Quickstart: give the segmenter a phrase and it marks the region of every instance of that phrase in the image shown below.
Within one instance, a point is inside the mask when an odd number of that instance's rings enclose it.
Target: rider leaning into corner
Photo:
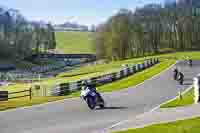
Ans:
[[[187,60],[190,67],[191,67],[193,62],[191,58],[187,57]]]
[[[83,87],[82,90],[90,89],[88,90],[95,92],[98,97],[102,102],[103,100],[103,99],[100,94],[97,90],[96,86],[95,85],[95,84],[90,83],[87,81],[83,81],[82,83]]]

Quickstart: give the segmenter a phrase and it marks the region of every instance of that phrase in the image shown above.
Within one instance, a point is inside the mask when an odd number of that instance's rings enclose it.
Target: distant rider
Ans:
[[[178,80],[181,85],[183,85],[184,78],[184,74],[181,72],[179,72],[179,76]]]
[[[174,80],[177,80],[178,74],[178,69],[176,67],[173,72],[175,73],[173,74]]]
[[[189,66],[192,66],[192,59],[189,59],[188,62],[189,62]]]
[[[188,56],[187,58],[188,64],[191,68],[192,64],[192,58],[191,60]]]
[[[91,91],[95,92],[99,99],[99,100],[103,101],[103,99],[100,94],[97,90],[96,86],[93,84],[86,81],[83,81],[82,86],[83,84],[83,90],[89,89]]]

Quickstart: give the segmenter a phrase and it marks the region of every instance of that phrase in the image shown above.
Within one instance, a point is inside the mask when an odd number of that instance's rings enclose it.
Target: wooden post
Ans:
[[[30,87],[29,91],[29,95],[31,101],[32,99],[32,87]]]
[[[47,89],[48,88],[44,87],[45,92],[45,96],[47,96]]]

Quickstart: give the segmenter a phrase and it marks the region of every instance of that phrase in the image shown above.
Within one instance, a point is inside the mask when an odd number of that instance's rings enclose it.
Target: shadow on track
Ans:
[[[106,107],[102,108],[98,108],[95,110],[116,110],[127,109],[129,107]]]
[[[193,84],[191,83],[183,83],[183,85],[188,85],[188,86]]]

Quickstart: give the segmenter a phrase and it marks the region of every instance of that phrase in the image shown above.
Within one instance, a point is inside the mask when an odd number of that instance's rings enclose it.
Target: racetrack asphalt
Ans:
[[[185,62],[181,61],[175,65],[185,74],[185,80],[184,85],[180,85],[175,81],[174,81],[172,76],[173,74],[172,70],[174,67],[168,70],[156,77],[146,81],[141,85],[118,91],[110,93],[102,94],[107,104],[105,109],[89,110],[84,101],[83,102],[80,98],[70,99],[40,106],[34,106],[29,108],[19,109],[2,112],[0,112],[0,133],[101,133],[107,128],[117,123],[134,117],[145,112],[149,111],[160,104],[164,102],[177,96],[179,89],[185,90],[187,88],[192,84],[192,78],[197,75],[200,71],[200,61],[195,61],[193,66],[191,69]]]

